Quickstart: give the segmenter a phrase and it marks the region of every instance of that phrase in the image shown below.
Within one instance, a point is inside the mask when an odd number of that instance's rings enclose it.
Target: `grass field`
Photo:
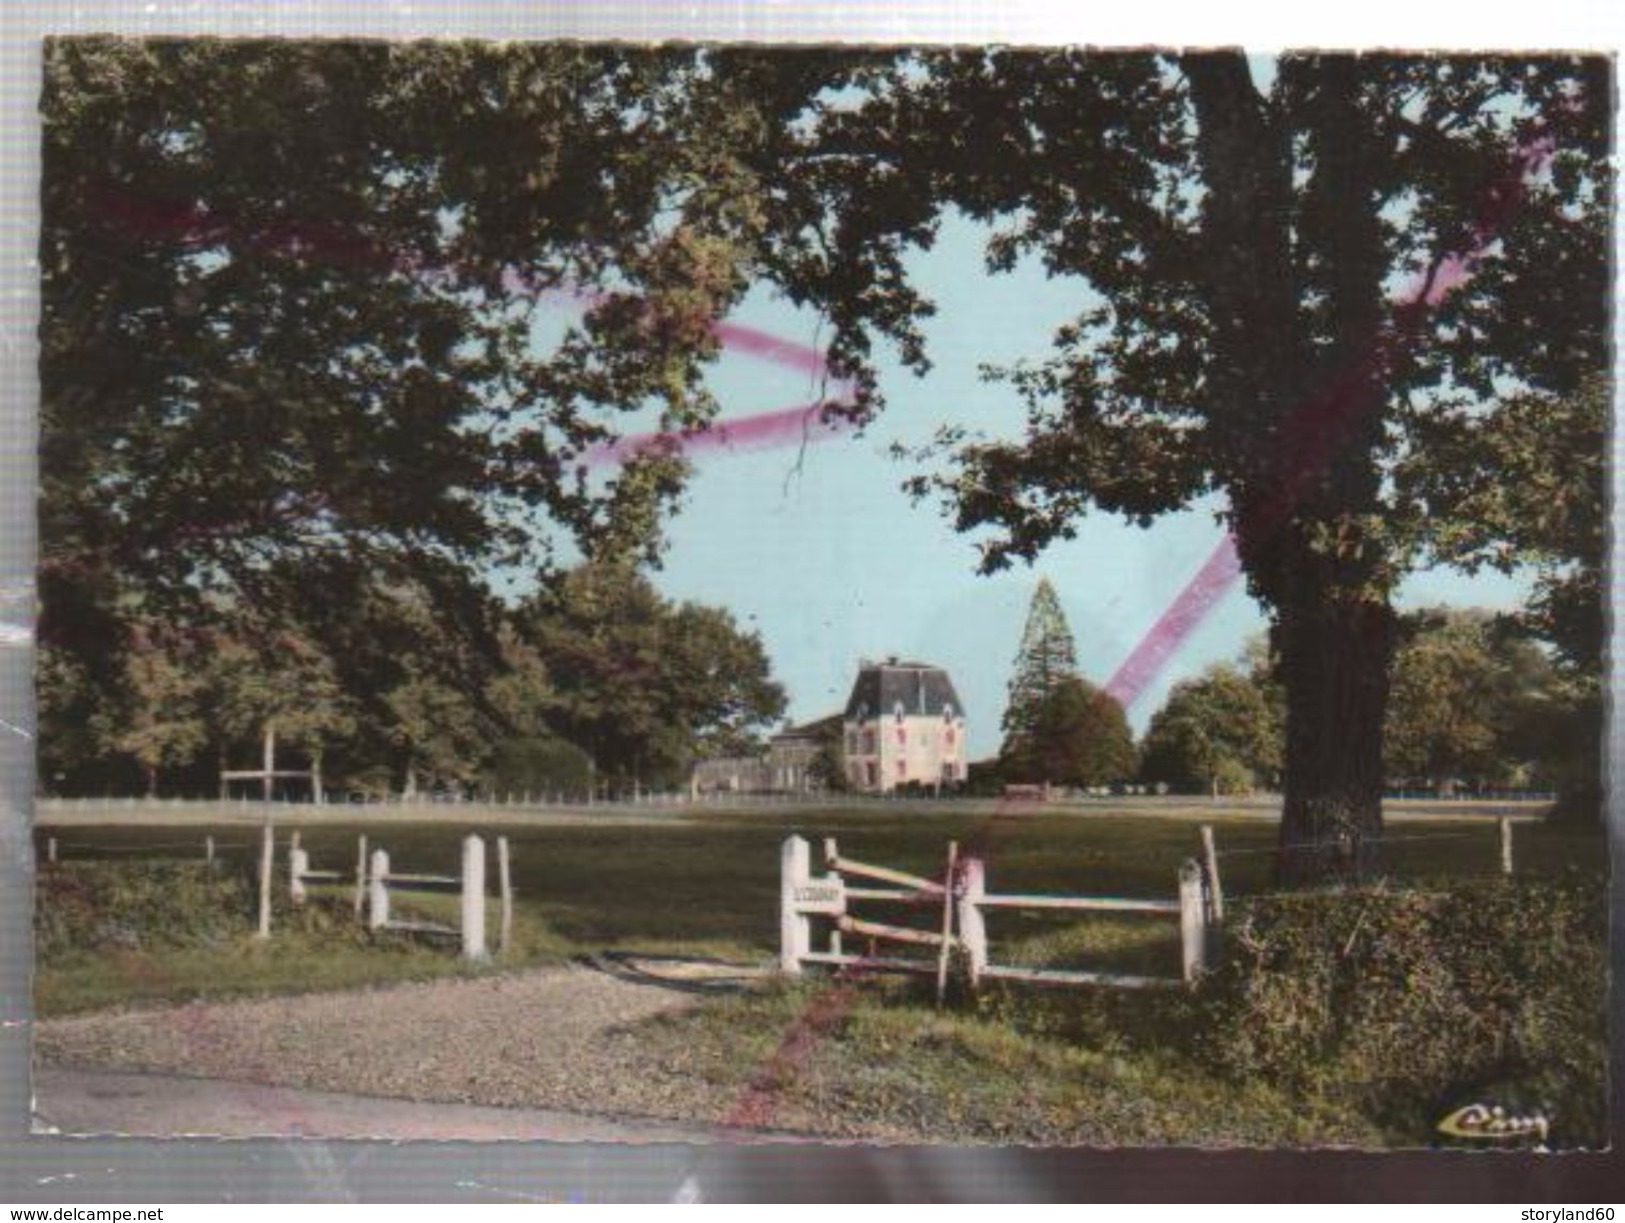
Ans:
[[[779,850],[785,836],[837,837],[842,855],[926,875],[940,872],[949,839],[986,860],[991,890],[1172,898],[1180,863],[1199,852],[1199,822],[1214,826],[1226,895],[1232,903],[1270,892],[1276,824],[1256,813],[1137,811],[1132,804],[1026,813],[902,804],[865,810],[733,810],[638,817],[514,819],[511,811],[441,811],[439,820],[302,821],[301,840],[314,868],[354,871],[358,835],[388,850],[395,870],[455,874],[464,833],[506,834],[512,847],[516,906],[514,947],[506,958],[483,968],[461,964],[453,947],[401,937],[370,938],[355,925],[349,886],[313,890],[313,903],[296,912],[286,906],[285,848],[296,819],[279,822],[274,938],[252,938],[251,903],[258,828],[253,821],[94,822],[94,814],[36,832],[56,839],[61,866],[41,868],[42,893],[128,886],[114,862],[200,861],[206,834],[215,836],[236,932],[80,948],[57,936],[37,962],[35,1007],[41,1018],[78,1011],[235,995],[288,993],[508,970],[611,949],[771,963],[777,951]],[[917,982],[853,988],[817,979],[714,1000],[641,1030],[638,1047],[664,1065],[701,1064],[744,1101],[768,1091],[778,1124],[851,1123],[850,1136],[955,1141],[1409,1145],[1428,1142],[1435,1104],[1384,1106],[1331,1077],[1308,1090],[1216,1074],[1190,1048],[1199,997],[1184,992],[995,990],[939,1013]],[[989,921],[996,960],[1177,976],[1178,944],[1172,921],[1159,916],[1039,917],[1001,911]],[[1384,865],[1396,881],[1481,880],[1491,891],[1501,866],[1496,812],[1471,813],[1456,803],[1444,819],[1419,811],[1390,825]],[[1516,868],[1521,879],[1607,875],[1603,834],[1532,821],[1515,826]],[[1576,1057],[1575,1099],[1599,1096],[1606,1045],[1587,1018]],[[125,911],[184,924],[186,898],[142,895],[134,884]],[[400,897],[395,904],[444,920],[452,917],[456,896]],[[932,927],[933,918],[874,910],[872,916]],[[1586,969],[1580,993],[1600,999],[1605,984]],[[813,1051],[786,1064],[783,1050],[805,1044]],[[215,886],[194,864],[179,876]],[[1595,1125],[1568,1141],[1590,1142]]]
[[[1128,807],[1010,813],[912,805],[868,810],[695,812],[654,819],[496,824],[478,812],[443,812],[440,821],[309,822],[299,828],[313,868],[354,872],[359,835],[388,850],[395,870],[457,874],[461,838],[468,830],[508,836],[512,852],[518,943],[508,964],[538,963],[605,949],[695,954],[750,961],[768,960],[777,953],[778,853],[785,836],[837,837],[843,855],[926,875],[940,873],[949,839],[987,860],[990,890],[1173,898],[1179,864],[1200,851],[1197,821],[1136,813]],[[334,986],[460,971],[444,948],[370,957],[364,945],[313,972],[305,941],[323,934],[281,914],[272,947],[250,945],[231,966],[192,951],[126,952],[115,966],[100,954],[45,962],[38,968],[36,1000],[42,1014],[110,1004],[126,989],[129,1001]],[[1178,946],[1169,922],[1154,917],[1089,920],[1005,911],[991,920],[994,945],[1027,962],[1092,963],[1122,971],[1175,972]],[[214,835],[223,868],[248,870],[257,856],[258,828],[242,821],[155,825],[79,823],[36,830],[43,859],[45,837],[55,836],[61,861],[202,857],[204,836]],[[1495,819],[1395,822],[1384,863],[1397,879],[1493,875],[1499,868],[1499,836]],[[1226,896],[1235,899],[1270,888],[1275,825],[1250,815],[1212,817]],[[1515,830],[1519,873],[1542,873],[1606,861],[1601,836],[1530,822]],[[453,898],[423,897],[408,903],[447,915]],[[294,821],[291,817],[278,825],[279,866]],[[919,918],[873,906],[874,916],[922,924]],[[342,912],[347,887],[332,891]],[[279,868],[277,894],[287,886]]]

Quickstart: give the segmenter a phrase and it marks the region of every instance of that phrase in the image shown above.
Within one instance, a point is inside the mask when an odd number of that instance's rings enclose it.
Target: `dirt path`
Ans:
[[[639,1027],[692,1006],[708,991],[739,985],[741,969],[634,963],[611,965],[613,973],[577,966],[496,977],[61,1018],[38,1023],[35,1035],[41,1113],[46,1121],[70,1132],[119,1132],[139,1099],[164,1100],[169,1121],[142,1127],[139,1132],[357,1135],[375,1125],[369,1136],[395,1136],[394,1128],[414,1129],[436,1110],[396,1109],[395,1100],[446,1103],[486,1110],[542,1110],[534,1115],[455,1114],[481,1135],[511,1127],[520,1138],[552,1126],[563,1137],[594,1138],[635,1117],[630,1133],[677,1139],[703,1137],[729,1113],[737,1095],[720,1069],[679,1051],[656,1060],[642,1055]],[[593,1119],[591,1133],[559,1129],[561,1113]],[[652,1122],[679,1122],[679,1132]],[[300,1089],[266,1094],[265,1087]]]

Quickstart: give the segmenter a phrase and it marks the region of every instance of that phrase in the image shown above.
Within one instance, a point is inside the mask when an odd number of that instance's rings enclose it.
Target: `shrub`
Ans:
[[[1368,889],[1255,899],[1228,925],[1224,960],[1197,995],[1193,1051],[1207,1065],[1237,1079],[1266,1079],[1296,1091],[1318,1094],[1366,1111],[1413,1141],[1433,1141],[1432,1127],[1446,1111],[1485,1092],[1502,1094],[1509,1104],[1538,1104],[1554,1122],[1554,1140],[1588,1146],[1604,1137],[1607,964],[1604,895],[1598,881],[1534,882],[1481,881],[1424,891]]]
[[[525,793],[546,794],[556,792],[583,794],[590,790],[593,780],[593,767],[590,757],[576,746],[558,738],[531,737],[507,740],[497,745],[483,779],[483,788],[491,794]]]
[[[138,862],[83,861],[42,866],[38,874],[35,911],[36,950],[43,959],[72,950],[119,949],[213,945],[248,931],[254,919],[257,893],[252,871],[192,861],[151,860]]]

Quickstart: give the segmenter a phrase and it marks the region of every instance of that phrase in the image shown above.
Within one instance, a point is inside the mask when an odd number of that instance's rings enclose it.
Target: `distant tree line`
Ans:
[[[1568,806],[1596,799],[1601,722],[1594,658],[1543,645],[1532,637],[1550,613],[1539,599],[1528,612],[1509,615],[1474,609],[1433,608],[1402,614],[1384,731],[1384,772],[1388,785],[1444,793],[1514,788],[1558,791]],[[991,783],[1022,782],[1087,787],[1137,782],[1179,793],[1237,794],[1263,790],[1278,792],[1282,782],[1284,697],[1268,647],[1261,638],[1235,663],[1220,663],[1175,686],[1136,746],[1119,705],[1078,675],[1075,645],[1053,589],[1044,579],[1034,597],[1012,677],[1001,750],[995,767],[977,772]]]
[[[47,644],[40,649],[41,784],[48,793],[213,793],[222,769],[257,769],[267,732],[276,739],[279,769],[317,767],[331,790],[376,793],[630,790],[681,785],[697,757],[743,751],[784,711],[785,699],[757,634],[742,632],[725,610],[662,599],[646,576],[629,566],[586,563],[500,613],[496,662],[437,628],[419,589],[375,587],[349,609],[345,635],[331,644],[251,615],[218,614],[203,628],[140,619],[113,681],[92,684],[70,655]]]

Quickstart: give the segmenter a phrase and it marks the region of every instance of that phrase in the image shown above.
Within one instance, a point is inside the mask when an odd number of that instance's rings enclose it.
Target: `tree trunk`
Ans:
[[[155,765],[144,765],[144,769],[146,780],[146,798],[151,799],[157,798],[158,770]]]
[[[1279,876],[1288,885],[1358,877],[1374,871],[1380,846],[1383,728],[1395,624],[1388,596],[1398,575],[1380,529],[1387,375],[1395,353],[1383,280],[1389,266],[1381,217],[1375,205],[1387,166],[1387,137],[1368,110],[1361,66],[1353,57],[1331,55],[1312,67],[1284,65],[1306,97],[1300,130],[1308,140],[1314,166],[1307,182],[1294,186],[1293,133],[1251,84],[1248,64],[1237,54],[1189,56],[1185,63],[1200,124],[1199,147],[1210,197],[1204,204],[1204,238],[1232,252],[1215,266],[1207,292],[1214,311],[1216,351],[1223,353],[1208,395],[1237,433],[1235,469],[1227,476],[1239,552],[1252,590],[1274,613],[1273,637],[1287,702],[1285,780],[1279,850]],[[1304,309],[1309,292],[1322,300],[1313,312]]]
[[[1378,868],[1382,827],[1383,729],[1396,618],[1385,600],[1330,597],[1280,611],[1274,630],[1287,706],[1285,787],[1279,843],[1279,874],[1286,885],[1367,878]]]

